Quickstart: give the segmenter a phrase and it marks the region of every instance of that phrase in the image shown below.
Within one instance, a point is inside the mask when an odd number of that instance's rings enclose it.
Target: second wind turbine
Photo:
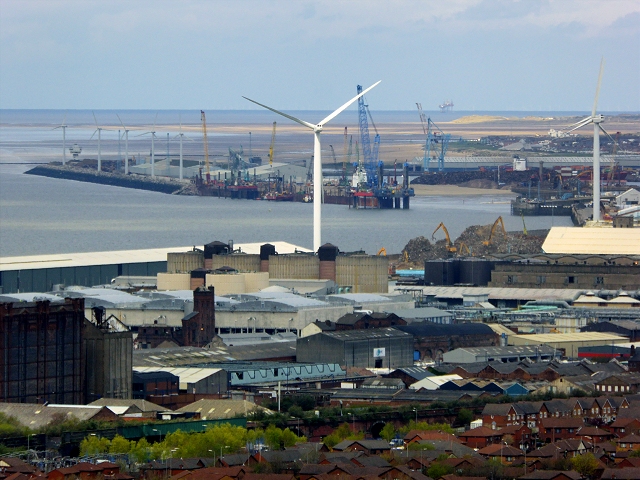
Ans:
[[[378,85],[380,81],[374,84],[351,99],[322,120],[317,124],[313,124],[284,113],[268,106],[243,96],[247,100],[304,126],[310,129],[314,132],[314,164],[313,183],[314,187],[313,204],[314,219],[313,226],[313,248],[316,253],[321,245],[321,214],[322,192],[323,187],[320,134],[324,126],[362,96]]]

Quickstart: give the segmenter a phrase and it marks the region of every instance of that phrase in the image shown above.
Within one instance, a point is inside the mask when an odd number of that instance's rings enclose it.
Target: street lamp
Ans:
[[[417,408],[413,408],[413,410],[415,413],[415,417],[416,429],[417,427],[418,421],[418,417]]]
[[[230,446],[221,446],[220,460],[221,458],[222,460],[223,454],[223,448],[230,448]]]
[[[355,434],[355,424],[354,426],[355,415],[349,412],[347,415],[350,417],[351,417],[352,423],[352,429]]]

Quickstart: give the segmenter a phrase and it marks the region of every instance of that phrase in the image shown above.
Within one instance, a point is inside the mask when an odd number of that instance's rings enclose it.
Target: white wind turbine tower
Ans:
[[[124,167],[124,171],[125,175],[128,175],[128,134],[130,130],[124,125],[118,114],[116,114],[122,126],[124,131],[125,143],[125,152]]]
[[[152,130],[139,135],[137,136],[142,136],[147,134],[151,134],[151,177],[155,179],[155,151],[154,142],[156,135],[155,128],[158,114],[156,113]]]
[[[601,125],[604,121],[604,116],[596,113],[599,94],[604,66],[604,57],[601,62],[594,102],[591,116],[587,117],[580,121],[568,127],[567,134],[575,130],[592,123],[594,131],[593,146],[593,169],[592,173],[593,195],[593,221],[596,222],[600,221],[600,200],[601,196],[600,189],[600,141],[599,137],[601,129],[609,138],[613,139],[604,129]]]
[[[92,110],[92,112],[96,126],[96,130],[95,130],[90,138],[90,140],[91,140],[97,131],[98,134],[98,158],[97,171],[100,172],[101,170],[101,132],[103,128],[98,126],[97,120],[94,112]]]
[[[321,207],[323,186],[322,177],[321,145],[320,136],[324,126],[362,96],[378,85],[380,81],[374,84],[347,102],[315,125],[284,113],[268,106],[243,96],[247,100],[269,110],[270,110],[310,129],[314,132],[314,160],[313,183],[314,187],[313,204],[314,221],[313,236],[313,247],[316,253],[321,245]]]
[[[183,138],[188,139],[186,140],[193,141],[188,137],[187,137],[182,133],[182,129],[181,118],[180,119],[180,128],[179,132],[180,133],[175,136],[180,138],[179,149],[179,179],[183,181]]]
[[[62,129],[63,137],[63,160],[62,165],[64,166],[66,163],[66,131],[67,125],[65,124],[66,118],[66,112],[63,119],[63,121],[59,126],[54,128],[53,130],[61,128]]]

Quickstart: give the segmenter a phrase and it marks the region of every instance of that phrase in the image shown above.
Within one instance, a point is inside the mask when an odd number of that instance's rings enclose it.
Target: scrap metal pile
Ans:
[[[495,225],[469,226],[450,246],[445,239],[433,242],[423,236],[411,239],[403,249],[403,256],[410,264],[423,265],[425,260],[452,257],[481,257],[496,254],[505,254],[509,253],[520,254],[531,254],[540,253],[545,237],[530,234],[526,235],[521,232],[509,232],[497,231]]]

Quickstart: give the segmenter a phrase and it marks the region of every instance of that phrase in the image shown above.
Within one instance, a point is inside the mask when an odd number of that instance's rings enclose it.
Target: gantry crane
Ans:
[[[483,240],[483,245],[488,246],[491,244],[491,241],[495,233],[497,227],[498,227],[499,224],[501,228],[501,230],[505,238],[507,238],[507,234],[503,221],[502,216],[499,216],[492,226],[488,240],[484,241]]]
[[[447,251],[451,253],[455,253],[457,250],[455,246],[451,243],[451,241],[448,230],[447,229],[443,222],[441,222],[432,234],[432,240],[435,240],[435,233],[440,229],[442,229],[445,235],[446,239],[446,247]]]
[[[209,160],[208,143],[207,134],[206,119],[205,112],[201,109],[201,116],[203,136],[204,152],[205,169],[206,179],[206,183],[209,184],[210,182],[210,169]]]
[[[274,150],[276,131],[276,123],[274,120],[273,124],[271,141],[268,155],[269,157],[269,164],[270,168],[271,168],[273,164]]]
[[[438,165],[438,169],[441,173],[444,169],[444,161],[451,135],[452,134],[446,134],[429,118],[427,118],[427,133],[423,166],[424,171],[428,172],[432,155],[435,161],[437,158]]]

